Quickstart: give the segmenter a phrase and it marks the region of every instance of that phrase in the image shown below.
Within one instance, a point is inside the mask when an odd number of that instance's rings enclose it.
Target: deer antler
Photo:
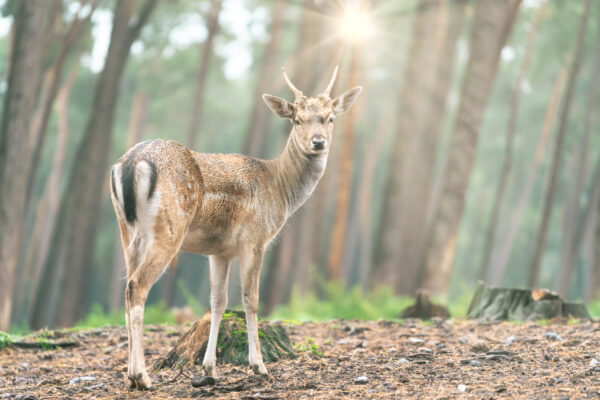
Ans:
[[[284,78],[287,84],[296,97],[294,98],[298,98],[303,96],[303,92],[296,88],[292,83],[288,77],[285,71],[285,69],[286,68],[282,67],[282,71],[284,76]]]
[[[326,89],[323,93],[324,94],[328,96],[330,96],[330,93],[337,76],[338,68],[337,64],[330,82]]]

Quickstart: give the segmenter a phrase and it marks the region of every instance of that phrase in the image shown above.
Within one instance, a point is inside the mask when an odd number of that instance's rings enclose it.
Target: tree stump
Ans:
[[[412,305],[405,308],[400,315],[400,318],[416,318],[425,320],[429,320],[432,318],[441,318],[446,319],[451,316],[446,307],[438,304],[433,303],[429,297],[429,292],[419,288],[415,297],[415,304]]]
[[[527,320],[550,319],[560,317],[569,318],[592,319],[584,304],[565,302],[557,293],[544,289],[523,289],[490,287],[480,282],[474,294],[467,313],[467,317],[488,320]]]
[[[207,310],[203,317],[194,323],[191,329],[185,333],[169,353],[153,365],[153,370],[159,370],[164,368],[179,369],[188,365],[202,365],[203,360],[207,345],[210,327],[210,310]],[[248,343],[244,312],[227,310],[224,314],[220,327],[217,343],[217,361],[239,365],[248,365]],[[259,338],[262,355],[265,362],[269,362],[287,358],[296,358],[289,338],[282,324],[271,323],[264,321],[259,321]]]
[[[429,320],[434,317],[446,319],[450,316],[447,307],[433,303],[430,299],[428,292],[421,289],[417,291],[414,304],[404,309],[399,318],[416,318],[424,320]]]

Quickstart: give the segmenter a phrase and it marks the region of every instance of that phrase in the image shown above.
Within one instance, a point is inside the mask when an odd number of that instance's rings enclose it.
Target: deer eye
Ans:
[[[293,120],[293,123],[296,125],[300,125],[300,123],[299,118],[298,120],[297,118]]]
[[[329,119],[329,123],[333,123],[334,121],[334,117],[330,117]]]

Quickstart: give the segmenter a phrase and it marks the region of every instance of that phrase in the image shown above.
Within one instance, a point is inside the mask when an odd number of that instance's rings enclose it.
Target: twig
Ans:
[[[182,375],[189,379],[191,378],[186,374],[183,371],[183,367],[181,367],[178,374],[171,380],[167,382],[170,383],[172,383],[176,382],[178,378]]]
[[[10,345],[21,348],[39,348],[43,349],[50,348],[67,348],[76,347],[80,344],[76,342],[19,342],[15,342]]]

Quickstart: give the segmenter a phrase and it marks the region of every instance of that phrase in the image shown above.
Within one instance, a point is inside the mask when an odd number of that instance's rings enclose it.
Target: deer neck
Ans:
[[[285,148],[282,154],[274,160],[276,182],[283,200],[286,206],[287,216],[292,215],[310,196],[323,175],[326,166],[328,153],[324,152],[319,154],[307,154],[301,150],[293,133],[289,137]]]

